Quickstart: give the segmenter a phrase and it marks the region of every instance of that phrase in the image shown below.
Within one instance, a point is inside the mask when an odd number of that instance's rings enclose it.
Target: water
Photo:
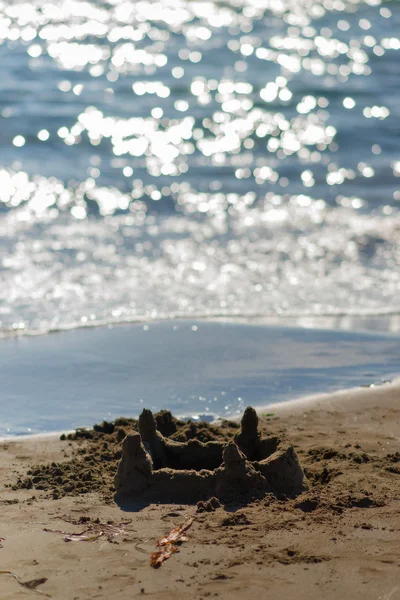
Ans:
[[[137,416],[145,406],[155,411],[166,407],[182,417],[199,417],[211,420],[216,416],[238,416],[248,404],[258,407],[322,391],[327,392],[353,386],[377,384],[398,374],[400,340],[396,335],[275,327],[252,326],[241,324],[174,320],[163,323],[86,330],[79,329],[42,336],[24,336],[0,341],[0,377],[1,401],[0,436],[66,430],[121,416]]]
[[[283,318],[387,316],[388,329],[399,330],[400,231],[400,120],[400,6],[399,2],[325,0],[205,2],[170,0],[156,2],[37,0],[31,3],[0,1],[0,327],[2,332],[34,332],[92,324],[170,318],[174,316],[205,317],[214,315]]]

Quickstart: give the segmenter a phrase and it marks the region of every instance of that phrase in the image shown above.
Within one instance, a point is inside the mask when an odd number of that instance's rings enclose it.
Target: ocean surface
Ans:
[[[190,317],[194,319],[217,316],[292,319],[336,318],[351,327],[353,318],[384,317],[387,331],[400,331],[400,2],[325,0],[148,1],[0,0],[0,332],[31,333],[90,325]]]
[[[400,2],[345,0],[163,0],[159,1],[93,0],[0,0],[0,338],[1,419],[0,434],[48,431],[82,425],[121,414],[137,414],[143,405],[156,409],[168,407],[181,415],[237,415],[248,402],[258,406],[310,393],[379,382],[398,373],[400,313]],[[66,331],[46,337],[35,334]],[[135,327],[112,327],[124,323]]]
[[[364,332],[338,331],[183,320],[170,320],[166,322],[71,330],[42,336],[24,336],[0,341],[0,386],[1,392],[0,437],[69,430],[122,416],[137,416],[144,407],[157,411],[165,407],[182,418],[212,420],[216,417],[238,417],[246,406],[262,407],[265,413],[275,412],[269,405],[321,392],[328,392],[360,385],[368,386],[381,384],[399,374],[400,339],[399,335]]]

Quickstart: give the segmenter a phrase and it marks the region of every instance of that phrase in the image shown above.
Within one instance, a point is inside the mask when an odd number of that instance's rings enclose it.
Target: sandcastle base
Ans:
[[[204,443],[194,440],[185,443],[175,442],[166,438],[158,431],[151,411],[145,409],[139,417],[139,432],[129,433],[122,442],[122,455],[115,478],[116,501],[138,500],[172,502],[195,502],[215,497],[224,502],[246,502],[271,493],[278,497],[295,497],[309,488],[294,448],[289,444],[275,437],[261,438],[258,429],[258,418],[254,409],[248,407],[243,415],[240,432],[227,444],[212,441]]]

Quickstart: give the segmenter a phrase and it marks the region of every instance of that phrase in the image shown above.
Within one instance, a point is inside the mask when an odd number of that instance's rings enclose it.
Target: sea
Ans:
[[[374,329],[389,335],[400,332],[400,2],[375,0],[154,0],[62,0],[0,1],[0,336],[10,338],[103,325],[170,322],[178,318],[195,323],[211,319],[310,326],[327,325],[337,329]]]

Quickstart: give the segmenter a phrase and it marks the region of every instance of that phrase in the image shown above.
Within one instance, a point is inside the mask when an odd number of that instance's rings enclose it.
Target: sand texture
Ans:
[[[261,435],[291,441],[310,487],[295,498],[269,493],[246,504],[202,501],[196,504],[137,499],[126,505],[115,503],[113,483],[121,453],[121,441],[136,423],[123,419],[111,426],[105,424],[92,433],[81,432],[65,440],[53,439],[7,440],[0,443],[0,539],[0,599],[5,600],[46,597],[69,600],[148,597],[167,600],[215,598],[243,599],[262,598],[400,600],[400,384],[396,382],[371,389],[349,391],[269,409],[268,416],[259,411]],[[214,441],[227,442],[238,435],[237,423],[224,423],[220,429],[190,424],[170,432],[171,422],[167,419],[160,427],[164,436],[182,444],[192,437],[206,444]],[[196,519],[185,534],[189,539],[158,569],[150,568],[150,556],[156,549],[156,541],[194,515]]]

